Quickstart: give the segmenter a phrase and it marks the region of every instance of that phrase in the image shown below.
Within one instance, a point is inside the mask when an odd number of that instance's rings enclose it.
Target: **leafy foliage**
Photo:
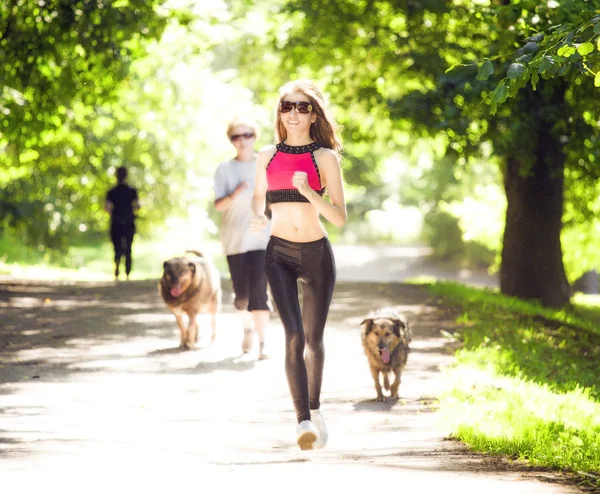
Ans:
[[[167,22],[166,16],[158,13],[159,0],[122,0],[106,4],[97,0],[27,2],[22,0],[11,0],[0,5],[0,50],[3,56],[3,82],[0,94],[0,111],[5,115],[0,130],[0,148],[4,149],[0,161],[0,226],[13,228],[27,244],[58,248],[63,247],[69,235],[81,227],[81,221],[98,214],[102,207],[105,170],[118,162],[111,158],[115,150],[128,149],[130,156],[139,144],[127,111],[113,106],[119,95],[119,83],[127,77],[131,63],[144,53],[144,40],[159,38]]]
[[[159,38],[167,19],[156,12],[158,1],[123,0],[106,5],[97,0],[27,2],[22,0],[12,0],[0,6],[2,19],[0,44],[4,62],[4,79],[0,102],[2,112],[11,118],[5,118],[2,133],[2,141],[19,151],[40,145],[40,134],[45,131],[59,129],[69,118],[68,112],[73,101],[92,107],[115,99],[119,81],[125,78],[131,62],[143,53],[143,39]]]
[[[494,91],[486,101],[491,105],[492,113],[496,112],[498,104],[513,96],[528,83],[536,90],[540,79],[551,79],[557,77],[570,79],[582,75],[593,78],[595,87],[600,87],[600,9],[595,12],[590,9],[592,1],[580,0],[563,3],[560,7],[556,2],[539,3],[535,2],[523,2],[517,7],[521,9],[521,16],[514,27],[519,29],[524,35],[529,31],[538,32],[524,38],[512,55],[499,55],[493,60],[512,59],[505,76],[498,82]],[[479,63],[478,80],[486,80],[495,72],[492,60],[488,59]],[[514,5],[506,5],[506,9],[516,9]],[[498,15],[504,15],[503,10],[498,10]]]

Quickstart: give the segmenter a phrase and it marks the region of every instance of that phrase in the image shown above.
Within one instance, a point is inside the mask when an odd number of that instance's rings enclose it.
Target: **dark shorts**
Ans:
[[[247,310],[251,311],[260,310],[270,310],[267,292],[267,280],[265,272],[265,250],[258,250],[245,253],[227,256],[228,263],[235,297],[234,306],[239,310]]]

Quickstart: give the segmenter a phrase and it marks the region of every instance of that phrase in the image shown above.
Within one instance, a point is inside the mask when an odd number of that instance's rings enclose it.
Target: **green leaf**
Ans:
[[[509,95],[509,89],[503,79],[497,86],[493,92],[490,104],[492,114],[496,113],[498,105],[504,103],[508,99]]]
[[[530,54],[526,54],[519,57],[515,60],[518,63],[527,64],[531,61],[532,57],[532,55]]]
[[[596,34],[600,34],[600,22],[598,23],[594,26],[593,32]]]
[[[565,40],[565,44],[567,45],[571,45],[572,42],[574,37],[574,32],[570,32],[567,36]]]
[[[484,61],[479,67],[478,73],[477,74],[476,79],[481,81],[486,80],[494,73],[494,68],[492,63],[488,60]]]
[[[523,64],[517,63],[512,63],[507,71],[507,75],[509,79],[515,79],[519,78],[523,74],[525,70],[525,66]]]
[[[574,46],[568,45],[563,45],[562,47],[558,49],[557,54],[564,57],[568,58],[569,57],[576,52],[576,48]]]
[[[555,62],[552,58],[548,56],[544,56],[540,64],[538,69],[538,73],[543,73],[550,69],[553,66]]]
[[[539,34],[532,36],[526,39],[525,41],[538,43],[542,41],[544,38],[544,33],[539,33]]]
[[[588,41],[582,44],[577,48],[577,52],[582,56],[585,56],[594,51],[594,47],[592,43]]]
[[[509,90],[504,80],[499,82],[492,94],[492,100],[496,103],[501,103],[505,102],[509,94]]]
[[[539,81],[539,75],[538,73],[534,71],[531,76],[531,83],[534,90],[536,90],[537,86],[537,82]]]
[[[558,75],[562,77],[569,73],[570,70],[572,66],[571,64],[565,64],[561,66],[558,72]]]
[[[538,43],[534,42],[529,42],[525,44],[522,49],[524,53],[531,53],[537,51],[539,47]]]
[[[596,87],[600,87],[600,71],[598,72],[597,72],[595,77],[594,84]]]

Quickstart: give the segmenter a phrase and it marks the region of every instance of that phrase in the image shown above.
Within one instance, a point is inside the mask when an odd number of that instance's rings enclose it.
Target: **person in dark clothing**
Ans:
[[[118,184],[109,191],[106,196],[105,209],[111,216],[110,229],[110,235],[114,248],[115,276],[118,280],[121,257],[125,256],[125,270],[127,278],[129,279],[132,265],[132,243],[135,232],[135,215],[139,208],[138,196],[137,191],[126,183],[127,175],[127,168],[121,167],[116,170],[116,176]]]

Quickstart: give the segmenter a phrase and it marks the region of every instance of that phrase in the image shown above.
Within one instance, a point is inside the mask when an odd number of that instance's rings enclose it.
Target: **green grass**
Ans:
[[[577,296],[566,310],[557,311],[488,291],[450,283],[436,283],[428,286],[432,293],[443,298],[445,302],[459,307],[458,328],[453,336],[462,342],[462,348],[457,352],[455,365],[444,371],[448,384],[444,395],[440,397],[441,416],[456,437],[477,451],[524,460],[532,465],[579,473],[589,483],[600,488],[600,297]]]
[[[67,253],[62,254],[42,252],[21,245],[13,239],[0,237],[0,273],[22,278],[42,280],[99,281],[106,281],[114,279],[114,269],[112,244],[107,241],[94,244],[71,247]],[[227,274],[227,264],[217,240],[204,240],[196,243],[187,241],[183,236],[165,235],[163,240],[136,236],[133,245],[133,267],[130,279],[158,279],[162,274],[162,265],[165,260],[175,256],[183,255],[186,249],[191,248],[199,249],[213,260],[222,274]],[[124,273],[124,261],[122,261],[120,273]]]

